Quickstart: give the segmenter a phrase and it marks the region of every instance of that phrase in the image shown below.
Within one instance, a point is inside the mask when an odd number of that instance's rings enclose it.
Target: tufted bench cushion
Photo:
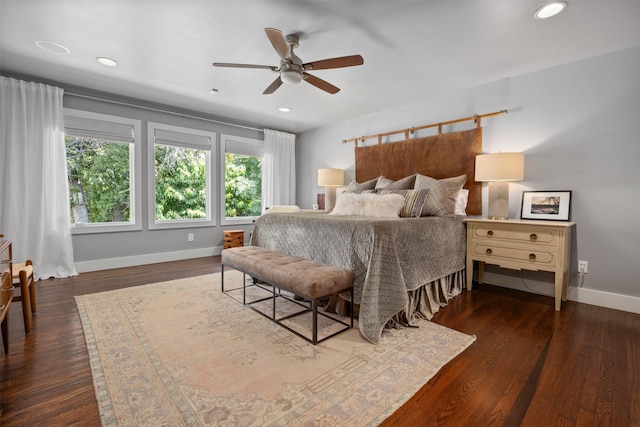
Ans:
[[[223,250],[221,263],[222,271],[222,291],[225,292],[224,285],[224,267],[228,266],[247,274],[253,278],[273,286],[273,313],[269,318],[314,344],[321,341],[317,341],[317,305],[320,300],[340,292],[349,291],[353,292],[353,273],[348,270],[318,263],[306,259],[268,250],[257,246],[242,246]],[[302,314],[309,311],[313,311],[313,336],[311,340],[279,322],[285,319],[276,319],[275,310],[275,298],[283,296],[275,293],[275,288],[290,291],[298,296],[310,301],[310,307],[296,315]],[[243,286],[243,303],[247,304],[244,292],[246,285],[246,280]],[[330,316],[324,316],[341,323],[346,324]],[[353,327],[353,314],[350,326]]]
[[[351,271],[314,262],[303,258],[291,256],[254,246],[246,246],[228,249],[222,251],[222,264],[235,268],[268,283],[275,283],[278,287],[286,289],[309,299],[320,299],[352,288],[353,275]]]

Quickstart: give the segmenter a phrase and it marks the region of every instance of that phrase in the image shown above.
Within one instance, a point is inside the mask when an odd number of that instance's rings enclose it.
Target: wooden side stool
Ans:
[[[30,333],[31,329],[31,322],[32,314],[36,312],[36,301],[35,286],[33,272],[33,265],[31,260],[28,260],[24,263],[17,263],[13,264],[12,273],[13,281],[19,281],[20,289],[20,296],[18,297],[14,296],[13,300],[22,302],[23,317],[24,323],[25,333]]]
[[[236,247],[240,247],[244,246],[244,230],[225,230],[223,236],[224,249]]]

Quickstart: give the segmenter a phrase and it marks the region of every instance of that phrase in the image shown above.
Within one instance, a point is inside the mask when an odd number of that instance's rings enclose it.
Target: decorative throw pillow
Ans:
[[[354,180],[350,182],[346,188],[345,192],[350,193],[357,193],[361,192],[365,190],[371,190],[375,188],[378,178],[375,178],[362,183],[359,183]]]
[[[385,177],[381,175],[378,179],[375,186],[376,189],[380,189],[388,187],[388,186],[394,182],[394,181]]]
[[[416,189],[408,190],[396,190],[382,189],[378,190],[380,195],[389,194],[399,194],[404,196],[404,204],[400,212],[400,217],[420,217],[430,189],[414,190]]]
[[[394,190],[413,189],[416,178],[416,174],[411,175],[396,181],[394,181],[383,176],[380,176],[375,186],[376,189],[387,189]]]
[[[422,211],[422,216],[455,216],[455,207],[458,194],[462,187],[465,183],[467,178],[465,174],[455,177],[447,178],[438,180],[434,178],[418,174],[414,187],[416,189],[428,189],[430,190]]]
[[[381,195],[372,193],[344,193],[336,202],[336,204],[330,215],[355,215],[376,217],[397,218],[404,204],[405,199],[402,195],[396,194]]]

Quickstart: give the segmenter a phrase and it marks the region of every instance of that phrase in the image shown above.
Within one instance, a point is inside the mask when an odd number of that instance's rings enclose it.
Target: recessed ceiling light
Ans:
[[[213,89],[210,89],[209,93],[212,94],[216,94],[220,91],[219,90],[215,88],[211,88]]]
[[[291,109],[287,107],[280,107],[277,109],[281,112],[285,112],[284,113],[292,111],[291,110]]]
[[[50,53],[65,55],[70,53],[70,50],[66,47],[60,44],[48,41],[35,41],[35,45],[41,49],[46,51]]]
[[[555,2],[549,3],[541,7],[535,12],[534,17],[537,19],[544,19],[549,18],[558,14],[564,10],[567,6],[566,2],[561,1],[559,2]]]
[[[118,66],[118,62],[112,59],[105,57],[97,57],[96,59],[100,64],[111,67],[115,67]]]

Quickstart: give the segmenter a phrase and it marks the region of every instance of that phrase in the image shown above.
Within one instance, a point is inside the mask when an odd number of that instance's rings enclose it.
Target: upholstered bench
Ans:
[[[242,300],[234,298],[314,345],[353,327],[354,321],[352,312],[350,325],[342,320],[318,311],[319,301],[340,292],[350,291],[353,301],[353,273],[348,270],[318,263],[298,257],[291,256],[255,246],[242,246],[223,250],[221,264],[221,286],[222,292],[233,297],[230,292],[241,288],[225,289],[224,284],[224,267],[230,267],[243,273]],[[283,323],[283,321],[308,312],[312,312],[312,339],[307,337]],[[249,286],[259,286],[261,282],[270,285],[272,293],[270,297],[247,302],[246,293],[247,286],[246,275],[252,276],[253,280]],[[318,335],[318,314],[339,323],[345,327],[319,340]],[[276,298],[283,298],[301,306],[304,310],[278,318],[276,314]],[[273,299],[271,316],[257,309],[252,305],[266,299]],[[282,293],[282,290],[295,294],[298,298],[291,298]]]

